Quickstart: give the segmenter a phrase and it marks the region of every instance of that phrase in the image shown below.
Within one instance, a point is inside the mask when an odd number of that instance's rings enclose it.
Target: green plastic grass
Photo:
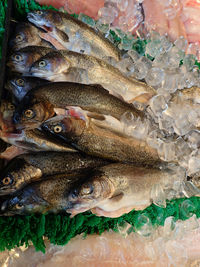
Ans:
[[[174,216],[174,221],[181,220],[185,220],[196,214],[197,218],[200,218],[200,198],[196,197],[189,198],[185,198],[168,201],[165,209],[153,204],[144,210],[142,211],[133,211],[118,218],[112,219],[113,218],[98,217],[88,212],[78,215],[71,219],[68,214],[62,214],[58,215],[54,214],[22,216],[4,217],[0,217],[0,250],[10,249],[24,244],[28,245],[30,241],[33,243],[36,249],[45,252],[45,245],[43,239],[44,236],[49,239],[51,243],[61,245],[67,244],[69,240],[78,234],[85,233],[84,235],[96,233],[100,234],[107,230],[111,229],[117,232],[118,230],[118,226],[122,226],[126,222],[132,225],[132,231],[137,231],[144,225],[145,220],[150,222],[154,226],[163,225],[166,218],[170,216]],[[26,13],[32,10],[41,9],[56,9],[52,7],[41,6],[32,0],[27,2],[26,0],[15,0],[15,18],[21,20],[26,19]],[[0,42],[2,37],[5,14],[5,1],[1,1],[0,4],[1,15],[0,19]],[[132,48],[136,50],[141,54],[144,54],[145,41],[136,39]],[[115,39],[117,45],[121,40],[112,30],[111,33]]]

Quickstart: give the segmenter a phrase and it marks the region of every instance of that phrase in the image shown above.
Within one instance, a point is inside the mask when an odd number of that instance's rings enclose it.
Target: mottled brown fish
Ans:
[[[113,57],[117,62],[120,58],[120,52],[109,40],[105,39],[102,35],[86,24],[74,18],[68,14],[61,12],[54,11],[50,10],[37,10],[29,13],[27,17],[30,22],[34,24],[38,27],[43,29],[47,32],[46,36],[46,40],[50,40],[48,36],[52,37],[51,41],[54,46],[53,37],[57,41],[64,47],[69,50],[88,54],[104,59],[108,57]],[[45,34],[42,35],[42,37],[45,38]]]
[[[19,50],[14,52],[9,56],[8,60],[7,65],[11,70],[12,71],[22,73],[28,73],[31,66],[31,65],[41,57],[45,55],[52,50],[51,48],[39,46],[35,47],[36,46],[29,46],[22,48]]]
[[[133,162],[137,164],[144,165],[157,165],[161,163],[161,161],[158,155],[157,150],[150,147],[146,142],[132,137],[130,138],[97,126],[90,120],[87,122],[83,120],[77,118],[71,117],[61,119],[56,117],[51,120],[47,121],[42,125],[42,129],[46,130],[70,144],[76,148],[88,154],[107,159],[124,162]]]
[[[43,32],[30,23],[24,22],[20,22],[22,23],[18,23],[12,36],[10,40],[10,48],[14,50],[18,50],[27,46],[35,46],[54,47],[50,43],[46,41],[41,39],[39,35]]]
[[[51,212],[56,213],[60,212],[65,211],[68,206],[68,201],[66,197],[73,184],[85,177],[79,174],[73,175],[60,174],[60,175],[49,176],[47,180],[36,182],[29,185],[24,188],[15,195],[11,196],[0,205],[0,215],[5,216],[10,216],[18,214],[23,215],[37,213],[42,213]]]
[[[37,61],[33,63],[32,67],[30,69],[30,73],[34,76],[47,79],[51,81],[65,81],[76,82],[84,84],[100,84],[111,93],[123,99],[127,102],[131,103],[136,100],[142,103],[147,103],[150,98],[156,93],[154,89],[143,82],[128,78],[124,75],[116,68],[100,59],[93,57],[94,56],[85,55],[70,51],[53,51],[42,57]]]
[[[126,213],[130,212],[132,209],[141,210],[152,204],[151,190],[154,185],[159,184],[163,187],[164,185],[168,183],[171,178],[171,171],[150,168],[138,167],[131,165],[116,163],[108,165],[96,169],[90,173],[89,178],[81,183],[77,184],[70,192],[68,196],[69,208],[66,210],[73,216],[81,212],[88,210],[90,210],[98,216],[113,217],[119,217]]]
[[[65,152],[40,152],[36,153],[23,154],[17,157],[10,161],[6,167],[0,175],[0,195],[6,195],[14,193],[28,184],[39,180],[44,179],[48,176],[53,175],[64,173],[67,174],[76,174],[85,172],[93,168],[98,166],[102,166],[108,163],[108,162],[102,159],[80,154],[81,153]]]
[[[41,123],[55,115],[55,108],[65,108],[69,110],[73,107],[78,107],[85,111],[102,115],[109,115],[119,120],[125,112],[131,112],[134,116],[139,117],[137,116],[143,117],[143,113],[136,110],[132,105],[125,102],[109,94],[107,90],[98,85],[83,85],[75,83],[60,82],[56,83],[53,83],[38,87],[30,91],[24,98],[21,102],[16,111],[14,115],[14,119],[15,123],[20,124],[28,128],[34,128],[41,124]]]

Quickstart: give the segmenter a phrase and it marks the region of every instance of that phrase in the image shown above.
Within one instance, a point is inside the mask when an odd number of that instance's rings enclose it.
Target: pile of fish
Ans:
[[[11,145],[5,151],[5,144],[2,142],[1,157],[9,161],[0,173],[0,215],[7,216],[18,214],[24,214],[54,212],[67,212],[73,216],[81,212],[89,210],[98,216],[117,217],[134,209],[144,209],[152,203],[161,206],[165,206],[165,200],[177,196],[170,193],[176,190],[174,184],[182,185],[183,189],[178,191],[179,197],[183,196],[200,195],[200,190],[186,176],[186,172],[175,159],[164,161],[156,148],[142,136],[148,127],[159,132],[158,123],[146,112],[152,99],[156,94],[156,90],[145,82],[136,80],[132,74],[131,55],[119,50],[97,31],[80,21],[63,12],[38,10],[27,14],[28,22],[17,24],[15,31],[10,41],[10,54],[7,62],[8,70],[8,79],[5,86],[7,90],[1,102],[0,111],[0,119],[1,125],[0,134],[1,140]],[[121,70],[118,63],[125,59],[130,62],[125,75]],[[134,134],[130,134],[129,127],[134,130]]]

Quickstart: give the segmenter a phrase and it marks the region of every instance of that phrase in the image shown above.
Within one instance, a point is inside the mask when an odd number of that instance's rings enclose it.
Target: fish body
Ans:
[[[31,66],[31,65],[41,57],[47,54],[48,52],[52,51],[52,48],[51,48],[40,46],[34,47],[36,46],[29,46],[22,48],[17,51],[15,51],[9,56],[8,60],[7,65],[11,70],[12,71],[22,73],[28,73]]]
[[[0,177],[0,195],[5,195],[12,194],[21,189],[26,185],[30,183],[44,179],[48,176],[53,176],[54,175],[63,173],[68,174],[77,174],[85,172],[93,168],[98,166],[102,166],[108,163],[107,161],[98,158],[92,157],[78,153],[69,152],[65,153],[59,152],[39,152],[35,153],[30,153],[21,155],[11,160],[1,174]]]
[[[157,150],[152,148],[144,141],[134,138],[129,138],[104,128],[99,127],[90,120],[87,122],[83,120],[72,117],[66,117],[68,118],[58,119],[54,118],[51,120],[45,122],[41,126],[43,130],[51,133],[60,138],[77,149],[91,155],[115,161],[128,162],[133,162],[136,164],[145,165],[149,165],[154,166],[162,163],[158,155]]]
[[[91,173],[89,178],[85,180],[82,184],[76,185],[70,192],[68,196],[69,204],[69,209],[66,211],[74,215],[91,209],[93,213],[99,216],[112,217],[119,217],[125,213],[129,212],[133,209],[140,210],[144,209],[152,203],[151,192],[153,185],[159,184],[163,186],[170,179],[171,175],[170,171],[150,168],[136,167],[137,166],[118,163],[114,163],[96,169]]]
[[[30,23],[24,22],[20,22],[22,23],[18,23],[15,29],[13,36],[10,41],[10,48],[13,50],[18,50],[27,46],[38,46],[51,47],[52,49],[52,45],[46,41],[41,39],[39,35],[43,32]]]
[[[73,175],[59,174],[61,175],[49,176],[47,180],[40,181],[29,185],[24,188],[15,195],[10,197],[1,204],[0,209],[0,215],[5,216],[9,216],[18,214],[23,215],[31,214],[36,213],[41,213],[52,212],[57,213],[63,211],[65,211],[68,206],[68,201],[66,197],[73,184],[82,179],[82,175]]]
[[[77,82],[85,84],[100,84],[111,93],[130,103],[132,103],[135,99],[139,102],[146,103],[155,94],[155,90],[151,87],[144,83],[127,77],[124,75],[116,68],[102,60],[95,57],[70,51],[65,51],[53,51],[47,54],[34,63],[30,69],[30,73],[34,76],[47,79],[53,81],[66,81]]]
[[[78,107],[89,112],[104,115],[109,115],[119,120],[125,112],[131,112],[134,116],[139,117],[137,116],[143,117],[143,113],[138,111],[130,104],[126,103],[119,99],[109,94],[107,90],[98,85],[83,85],[75,83],[57,82],[59,83],[53,83],[38,87],[30,91],[21,102],[16,111],[14,117],[14,121],[19,124],[23,125],[27,127],[32,128],[39,125],[46,120],[54,116],[55,112],[54,108],[63,108],[61,109],[72,107],[70,106]]]
[[[43,79],[32,77],[30,77],[22,76],[18,74],[14,74],[11,78],[8,79],[6,84],[5,87],[7,89],[13,93],[18,100],[22,100],[24,96],[25,96],[27,92],[36,87],[43,84],[48,83],[48,81]]]
[[[27,17],[30,22],[43,29],[47,32],[47,41],[49,36],[54,38],[57,41],[64,47],[69,50],[89,54],[104,59],[107,57],[113,57],[117,62],[120,58],[120,52],[109,40],[105,39],[102,35],[86,24],[74,18],[68,14],[60,12],[49,10],[37,10],[29,13]]]

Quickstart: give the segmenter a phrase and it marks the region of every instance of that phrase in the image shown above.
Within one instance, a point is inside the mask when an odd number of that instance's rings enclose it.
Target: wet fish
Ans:
[[[35,46],[54,47],[50,43],[46,41],[41,39],[39,35],[40,34],[43,32],[30,23],[24,22],[20,22],[22,23],[18,23],[16,27],[13,35],[10,41],[10,48],[14,50],[18,50],[27,46]]]
[[[52,212],[57,213],[63,211],[65,211],[68,206],[68,201],[66,197],[67,194],[71,188],[73,184],[82,179],[83,179],[83,175],[73,175],[59,174],[61,175],[50,176],[45,180],[33,183],[27,186],[20,191],[15,195],[11,196],[0,205],[0,215],[5,216],[9,216],[18,214],[23,215],[37,213],[41,213]]]
[[[156,93],[154,89],[143,82],[138,81],[132,78],[131,79],[125,76],[116,68],[99,59],[92,56],[80,54],[75,52],[61,50],[63,51],[53,51],[40,58],[38,61],[34,62],[30,69],[30,73],[34,76],[47,79],[53,81],[68,81],[81,83],[86,84],[100,84],[111,93],[130,103],[136,100],[143,103],[147,103],[150,98]]]
[[[15,113],[14,118],[15,123],[20,124],[28,128],[32,128],[36,127],[46,120],[54,116],[55,114],[55,108],[68,108],[68,110],[73,107],[78,107],[83,110],[102,115],[108,115],[112,116],[117,119],[120,119],[122,115],[126,112],[131,112],[134,116],[139,117],[137,116],[143,117],[143,113],[138,111],[130,104],[126,103],[119,99],[109,94],[107,90],[98,85],[84,85],[73,83],[60,82],[56,83],[53,83],[41,86],[30,91],[25,97],[18,107]]]
[[[40,152],[36,153],[23,154],[17,157],[10,161],[6,167],[0,175],[0,195],[12,194],[21,189],[28,184],[39,180],[44,179],[48,176],[53,175],[64,173],[65,174],[74,174],[83,173],[90,170],[95,167],[104,165],[110,163],[102,159],[80,154],[81,153],[66,152],[68,153],[56,152]]]
[[[39,46],[35,47],[36,46],[29,46],[22,48],[19,50],[14,52],[9,56],[8,60],[7,65],[11,70],[11,71],[23,73],[28,73],[31,66],[31,65],[41,57],[45,55],[52,50],[51,48]]]
[[[88,54],[104,59],[107,57],[113,57],[117,62],[120,58],[120,52],[110,41],[106,39],[99,33],[84,23],[72,17],[68,14],[61,12],[54,11],[50,10],[37,10],[29,13],[27,17],[30,22],[43,29],[47,32],[46,36],[46,40],[49,40],[49,36],[52,37],[51,42],[53,38],[61,44],[64,47],[69,50],[80,52]],[[45,39],[45,34],[43,34],[41,38]]]
[[[14,74],[11,78],[9,78],[5,86],[5,88],[11,91],[15,96],[18,100],[22,100],[26,93],[32,89],[40,85],[42,85],[48,83],[48,81],[43,79],[32,77],[30,77],[22,76],[18,74]]]
[[[97,126],[90,120],[87,122],[83,120],[72,117],[66,117],[68,118],[58,119],[54,118],[42,124],[42,129],[48,131],[76,148],[88,154],[107,159],[124,162],[133,162],[137,164],[144,165],[153,165],[160,164],[161,162],[156,149],[151,148],[146,142],[132,137],[130,138],[127,137]]]
[[[151,190],[154,185],[159,184],[163,187],[170,180],[171,174],[170,170],[166,170],[138,167],[131,165],[115,163],[103,167],[97,168],[91,173],[89,178],[81,184],[75,186],[70,192],[68,196],[69,206],[68,212],[72,214],[72,216],[90,209],[94,213],[99,216],[112,217],[119,217],[125,213],[129,213],[132,209],[141,210],[152,204]]]

